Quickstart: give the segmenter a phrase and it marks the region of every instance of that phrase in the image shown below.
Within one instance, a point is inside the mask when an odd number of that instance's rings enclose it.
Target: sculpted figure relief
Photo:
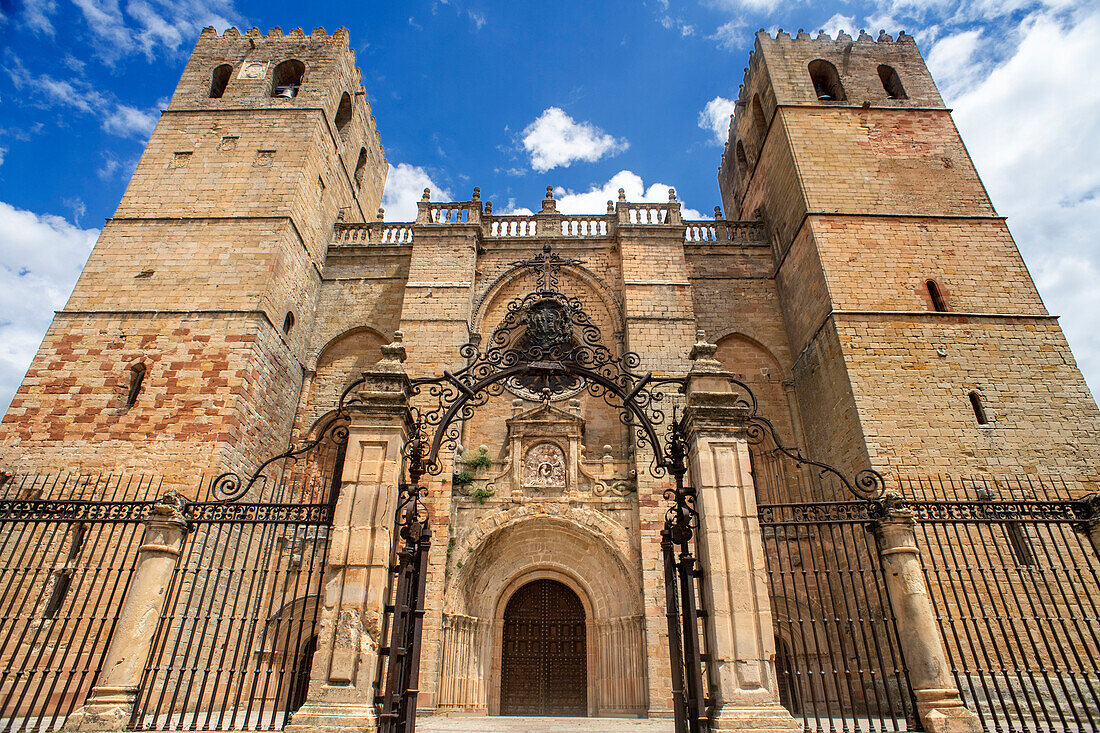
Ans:
[[[566,476],[564,452],[558,446],[551,443],[543,443],[530,449],[527,453],[524,465],[523,482],[524,486],[538,488],[566,488]]]

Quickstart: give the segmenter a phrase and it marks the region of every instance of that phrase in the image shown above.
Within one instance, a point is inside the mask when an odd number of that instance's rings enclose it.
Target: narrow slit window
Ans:
[[[295,321],[294,314],[291,312],[287,312],[286,316],[285,316],[282,329],[284,334],[289,334],[294,325]]]
[[[1025,528],[1019,522],[1010,522],[1005,524],[1005,530],[1012,555],[1018,565],[1027,566],[1036,566],[1036,556]]]
[[[933,280],[927,280],[926,287],[929,294],[934,311],[941,312],[946,312],[948,309],[942,293],[937,283]]]
[[[59,612],[71,586],[72,576],[83,548],[85,533],[85,525],[79,522],[72,525],[72,534],[65,564],[53,574],[54,583],[45,607],[43,611],[43,616],[48,619],[56,618]]]
[[[762,147],[767,130],[767,123],[760,99],[759,94],[753,95],[752,106],[752,117],[758,143],[758,147]]]
[[[141,391],[146,373],[146,369],[145,365],[141,363],[132,365],[129,371],[130,380],[126,400],[126,407],[129,408],[134,406]]]
[[[896,71],[893,67],[886,65],[878,65],[878,73],[888,99],[907,99],[907,95]]]
[[[737,141],[735,150],[739,168],[744,172],[747,173],[749,166],[743,143],[739,140]]]
[[[365,171],[367,160],[367,153],[364,147],[360,152],[354,174],[354,180],[357,189],[361,188]]]
[[[211,82],[209,93],[209,98],[221,98],[223,96],[231,77],[233,67],[228,64],[223,64],[216,67],[212,73]]]
[[[976,391],[969,392],[969,398],[976,420],[979,425],[987,425],[989,422],[988,417],[980,396]]]

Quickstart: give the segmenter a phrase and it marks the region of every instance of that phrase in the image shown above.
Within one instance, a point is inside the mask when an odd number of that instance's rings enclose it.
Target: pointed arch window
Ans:
[[[758,147],[762,148],[767,130],[767,122],[760,99],[759,94],[755,94],[751,102],[753,123],[756,132]]]
[[[894,68],[888,65],[883,64],[878,66],[878,73],[888,99],[907,99],[907,95],[902,84],[899,76]]]
[[[367,160],[367,152],[365,148],[361,148],[361,149],[356,166],[354,176],[355,184],[357,189],[361,188],[363,181]]]
[[[814,88],[818,101],[846,101],[846,96],[837,69],[831,62],[821,59],[816,59],[807,66]]]
[[[214,69],[212,73],[209,94],[209,98],[222,98],[229,82],[231,77],[233,67],[229,64],[221,64]]]

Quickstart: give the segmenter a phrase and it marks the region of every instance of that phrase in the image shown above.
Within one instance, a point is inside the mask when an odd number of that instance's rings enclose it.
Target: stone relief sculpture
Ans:
[[[542,489],[564,489],[566,485],[566,470],[564,453],[561,448],[552,443],[542,443],[530,449],[527,453],[524,464],[523,473],[523,486]]]

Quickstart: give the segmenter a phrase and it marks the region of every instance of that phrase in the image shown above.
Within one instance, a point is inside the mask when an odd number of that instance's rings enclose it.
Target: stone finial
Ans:
[[[185,511],[188,501],[183,495],[173,490],[169,490],[158,499],[149,509],[149,518],[158,518],[171,521],[186,521]]]
[[[866,33],[864,29],[860,29],[857,39],[857,42],[868,42],[872,41],[871,36]]]
[[[383,355],[383,361],[390,362],[403,363],[407,357],[407,353],[403,341],[403,335],[402,331],[398,330],[394,332],[393,341],[380,347]]]
[[[485,209],[485,215],[489,216],[492,215],[493,209],[493,204],[491,200],[486,202]]]
[[[422,198],[421,200],[426,202],[430,200],[430,188],[425,188],[423,192]]]
[[[620,187],[618,190],[618,201],[622,202],[626,202],[625,189]]]
[[[695,362],[699,362],[714,361],[714,357],[717,351],[717,346],[706,341],[705,333],[702,329],[696,331],[696,343],[693,345],[689,355],[689,359]]]
[[[480,197],[481,191],[479,187],[474,187],[472,197],[472,201],[480,201]]]
[[[714,220],[722,220],[722,211],[720,206],[714,206]]]
[[[545,200],[552,200],[554,199],[552,186],[547,185],[546,190]]]
[[[877,42],[892,42],[893,38],[888,34],[885,29],[881,29],[877,38]]]
[[[384,222],[385,209],[380,207],[377,211],[376,218],[377,222]]]
[[[669,203],[673,203],[677,201],[675,189],[673,188],[669,188],[668,191]]]
[[[611,214],[615,212],[615,209],[614,204],[611,200],[607,200],[607,213]]]

